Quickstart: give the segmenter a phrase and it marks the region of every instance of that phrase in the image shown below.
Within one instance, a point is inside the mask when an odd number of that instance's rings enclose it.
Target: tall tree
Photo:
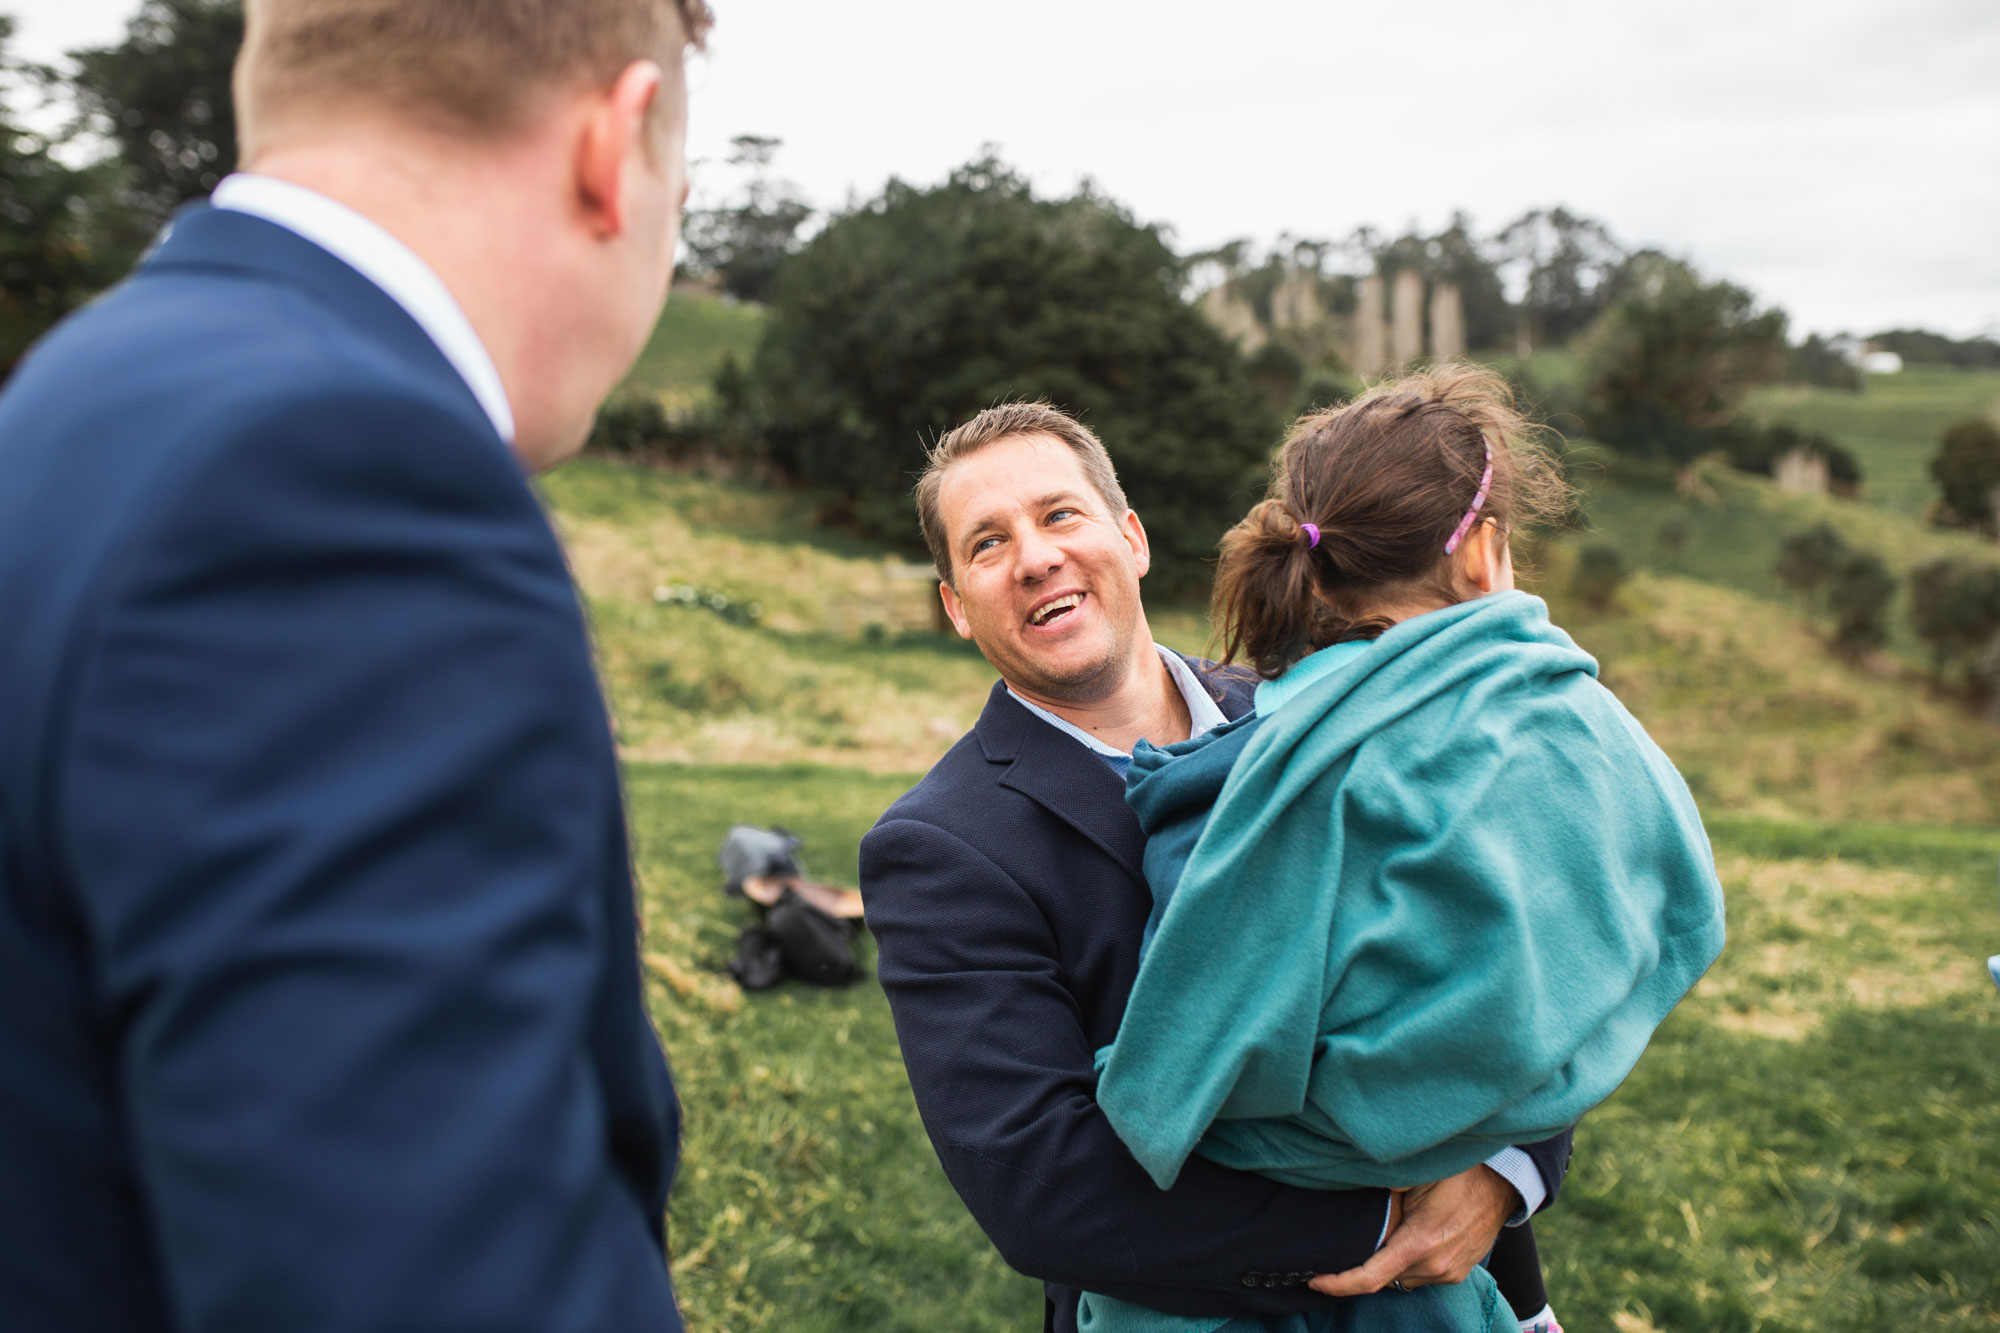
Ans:
[[[1787,356],[1786,317],[1780,309],[1760,310],[1750,291],[1723,281],[1706,282],[1686,264],[1655,253],[1643,253],[1626,267],[1632,290],[1598,319],[1585,340],[1590,427],[1606,443],[1630,453],[1667,457],[1681,464],[1722,443],[1719,433],[1735,415],[1748,388],[1778,376]]]
[[[1041,397],[1081,416],[1106,441],[1131,501],[1153,534],[1155,588],[1185,594],[1203,589],[1214,544],[1261,489],[1277,425],[1233,344],[1184,299],[1185,268],[1159,232],[1087,188],[1069,198],[1037,198],[1023,178],[990,157],[962,167],[933,189],[892,182],[880,196],[832,220],[779,274],[754,370],[773,462],[804,482],[838,497],[837,506],[856,526],[921,550],[909,490],[931,440],[998,400]]]
[[[125,166],[124,194],[129,207],[158,224],[183,202],[205,197],[236,164],[236,126],[230,84],[232,67],[243,37],[242,0],[146,0],[119,45],[73,52],[75,96],[98,130],[117,144]]]
[[[1477,236],[1470,214],[1456,211],[1445,228],[1429,236],[1414,230],[1392,240],[1375,239],[1371,249],[1375,269],[1387,279],[1404,268],[1416,269],[1429,283],[1449,282],[1460,290],[1468,349],[1481,350],[1499,347],[1513,342],[1514,311],[1508,302],[1496,258]]]
[[[62,137],[29,128],[24,114],[50,84],[52,72],[17,61],[6,51],[14,29],[14,19],[0,14],[0,222],[0,375],[3,379],[26,348],[57,319],[116,278],[131,258],[133,237],[123,228],[110,192],[115,175],[108,163],[74,165],[58,152]]]
[[[1517,307],[1524,324],[1522,341],[1534,347],[1560,346],[1587,328],[1609,304],[1628,255],[1604,224],[1561,207],[1531,210],[1502,229],[1492,240],[1502,272],[1522,291]]]
[[[733,139],[727,165],[742,174],[742,184],[728,204],[688,211],[682,232],[687,255],[683,270],[694,276],[714,275],[728,293],[744,300],[762,302],[769,297],[779,266],[798,248],[800,230],[815,213],[795,185],[774,177],[772,166],[781,140],[744,134]]]

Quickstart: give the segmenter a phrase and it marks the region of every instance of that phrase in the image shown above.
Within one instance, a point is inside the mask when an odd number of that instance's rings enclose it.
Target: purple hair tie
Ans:
[[[1444,552],[1447,556],[1452,555],[1469,532],[1479,512],[1488,496],[1494,473],[1490,441],[1481,436],[1485,449],[1485,465],[1479,487],[1471,505],[1444,547]]]
[[[1316,548],[1320,541],[1321,533],[1318,526],[1309,522],[1299,523],[1299,529],[1308,536],[1308,549]]]

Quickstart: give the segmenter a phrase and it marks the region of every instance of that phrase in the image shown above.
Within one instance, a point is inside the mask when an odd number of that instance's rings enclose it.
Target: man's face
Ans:
[[[1089,481],[1074,450],[1053,436],[1039,434],[1001,439],[949,467],[939,493],[939,517],[951,551],[953,579],[942,588],[947,611],[961,636],[971,639],[1010,685],[1038,702],[1089,703],[1111,695],[1129,673],[1143,616],[1138,583],[1149,567],[1148,541],[1135,514],[1115,514]]]

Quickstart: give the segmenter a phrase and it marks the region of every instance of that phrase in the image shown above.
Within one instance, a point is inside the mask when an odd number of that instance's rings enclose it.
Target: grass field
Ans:
[[[1787,527],[1823,515],[1903,568],[1935,551],[1990,551],[1881,505],[1777,494],[1766,483],[1717,469],[1692,498],[1642,468],[1593,475],[1592,519],[1639,570],[1609,613],[1588,614],[1564,595],[1577,538],[1544,552],[1541,584],[1556,616],[1603,663],[1604,679],[1673,755],[1704,805],[1729,897],[1731,946],[1618,1093],[1586,1121],[1562,1203],[1538,1224],[1557,1307],[1573,1330],[2000,1329],[2000,1004],[1981,963],[2000,948],[2000,729],[1925,689],[1905,661],[1844,662],[1768,571]],[[749,909],[722,896],[713,852],[730,822],[783,823],[805,835],[810,869],[852,883],[859,839],[874,817],[977,716],[992,673],[963,643],[931,632],[930,585],[899,558],[814,528],[811,498],[586,460],[542,481],[586,596],[627,766],[652,1010],[676,1065],[686,1111],[685,1166],[671,1205],[677,1282],[698,1331],[1029,1330],[1039,1324],[1039,1287],[1003,1266],[947,1185],[916,1119],[883,995],[871,979],[848,991],[742,995],[720,970]],[[1206,625],[1194,611],[1157,614],[1159,638],[1199,649]],[[685,584],[720,602],[658,597]]]
[[[727,303],[701,293],[678,291],[672,295],[648,341],[622,383],[613,392],[612,397],[652,396],[670,408],[686,407],[702,401],[709,392],[709,381],[725,356],[733,355],[746,364],[761,332],[762,312],[758,307]]]
[[[1992,1329],[2000,1320],[2000,1004],[1978,959],[2000,945],[1994,871],[2000,836],[1903,826],[1831,825],[1730,816],[1711,821],[1730,909],[1731,944],[1722,961],[1668,1024],[1625,1087],[1586,1121],[1564,1199],[1539,1225],[1553,1293],[1570,1328],[1622,1330]],[[686,1168],[671,1209],[677,1276],[695,1330],[1021,1330],[1037,1326],[1039,1291],[1002,1266],[951,1192],[917,1124],[882,994],[871,982],[831,994],[798,988],[744,998],[718,971],[748,910],[721,895],[712,851],[732,821],[781,822],[804,834],[812,869],[851,881],[860,834],[910,778],[825,767],[633,765],[629,780],[644,898],[652,1009],[675,1061],[687,1112]]]
[[[1869,376],[1861,395],[1794,385],[1771,386],[1754,392],[1749,402],[1752,413],[1768,421],[1782,420],[1833,436],[1855,454],[1864,472],[1867,499],[1908,517],[1920,518],[1938,492],[1928,468],[1944,426],[1962,417],[1987,416],[2000,420],[2000,372],[1963,370],[1940,367],[1912,367],[1898,374]]]

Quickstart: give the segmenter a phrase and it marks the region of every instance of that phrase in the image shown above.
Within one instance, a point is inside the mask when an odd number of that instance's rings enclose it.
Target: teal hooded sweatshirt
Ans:
[[[1161,750],[1141,742],[1128,775],[1128,798],[1149,838],[1144,866],[1156,900],[1142,964],[1115,1043],[1099,1054],[1098,1101],[1121,1138],[1162,1189],[1172,1184],[1190,1153],[1307,1187],[1408,1186],[1449,1177],[1512,1145],[1553,1137],[1610,1094],[1634,1066],[1654,1030],[1720,953],[1724,938],[1722,894],[1694,801],[1670,761],[1597,678],[1597,666],[1526,593],[1504,592],[1411,618],[1366,645],[1341,645],[1293,669],[1304,681],[1276,711]],[[1136,1329],[1135,1308],[1093,1297],[1104,1330]]]

